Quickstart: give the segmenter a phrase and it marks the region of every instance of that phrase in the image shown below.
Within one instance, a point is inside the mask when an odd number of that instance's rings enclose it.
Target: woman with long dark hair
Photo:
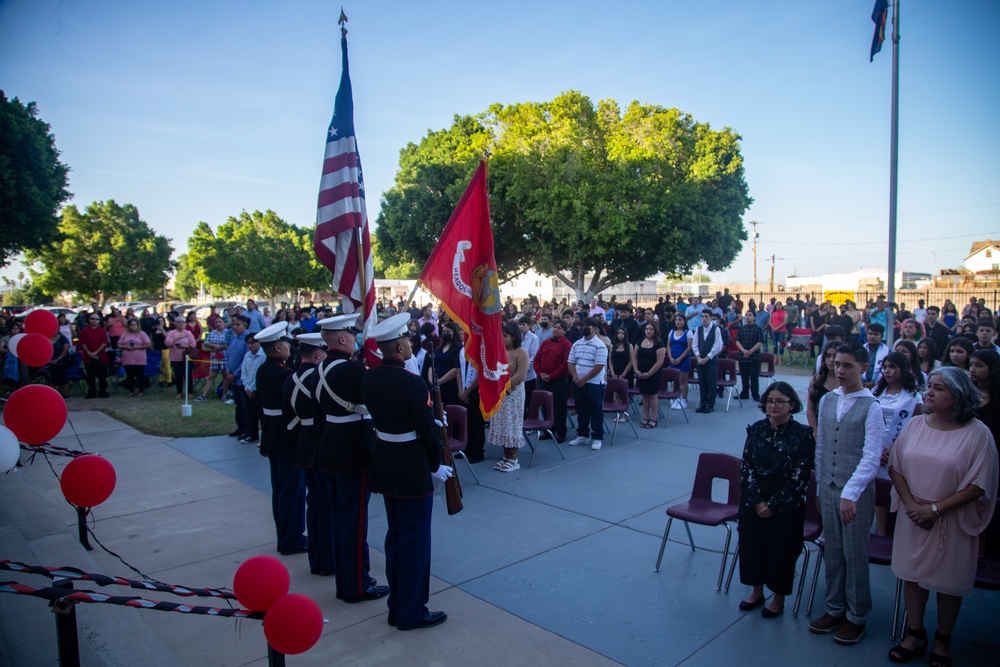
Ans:
[[[886,467],[889,459],[891,447],[908,420],[922,411],[922,398],[919,392],[918,382],[909,359],[899,351],[890,353],[883,361],[881,377],[873,392],[880,405],[885,423],[885,432],[882,444],[882,454],[877,475],[885,479],[889,478]],[[875,514],[877,535],[886,535],[888,512],[886,508],[877,506]]]
[[[921,339],[917,346],[917,355],[920,362],[921,371],[927,376],[934,370],[941,365],[937,344],[933,338],[926,337]]]
[[[971,341],[962,337],[956,337],[950,341],[943,352],[941,362],[943,367],[954,366],[968,372],[971,357],[975,350]]]
[[[633,346],[629,343],[627,331],[624,327],[618,327],[615,331],[609,358],[609,376],[612,378],[622,378],[626,380],[630,388],[633,384],[634,376],[634,369],[632,363],[632,350]]]
[[[521,334],[518,325],[513,322],[505,322],[501,330],[508,358],[508,367],[510,386],[500,408],[490,421],[489,443],[503,448],[502,459],[494,466],[497,471],[508,473],[521,469],[517,458],[519,449],[524,443],[522,431],[524,412],[525,391],[524,386],[529,361],[527,352],[521,345]]]
[[[660,381],[660,373],[665,357],[666,350],[660,338],[658,325],[654,322],[647,322],[643,328],[644,337],[638,345],[633,346],[632,357],[632,365],[636,370],[637,384],[642,400],[642,406],[643,418],[640,425],[643,428],[653,428],[657,427],[658,405],[658,393]]]
[[[778,381],[764,390],[759,407],[767,417],[747,427],[747,436],[741,465],[739,523],[740,582],[753,587],[751,595],[739,603],[740,610],[749,611],[765,603],[764,585],[775,594],[770,603],[761,610],[762,618],[775,618],[783,612],[785,596],[792,594],[796,562],[801,551],[807,489],[814,465],[815,443],[812,429],[794,420],[792,416],[801,410],[802,404],[794,389],[787,383]]]
[[[438,382],[441,392],[443,405],[451,405],[460,404],[458,396],[459,388],[458,376],[459,370],[459,357],[462,352],[462,347],[458,333],[459,327],[455,322],[450,322],[441,328],[441,343],[434,351],[434,369],[438,376]],[[427,379],[429,386],[432,386],[432,379],[429,372]]]
[[[839,384],[835,374],[834,363],[838,346],[842,343],[836,340],[827,344],[824,348],[822,355],[822,362],[818,371],[813,377],[808,387],[807,420],[810,427],[815,431],[817,427],[818,411],[819,402],[825,394],[837,388]]]
[[[916,344],[909,340],[900,339],[895,342],[893,351],[904,355],[917,382],[919,388],[925,387],[926,382],[926,377],[921,370],[918,350]]]
[[[674,317],[674,329],[669,333],[667,350],[669,367],[678,370],[680,374],[680,387],[681,397],[671,407],[678,410],[687,408],[688,379],[689,375],[693,343],[693,336],[687,326],[687,322],[683,314],[677,313]]]

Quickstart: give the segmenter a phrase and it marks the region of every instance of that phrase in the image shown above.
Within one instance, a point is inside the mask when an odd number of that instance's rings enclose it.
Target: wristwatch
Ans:
[[[940,516],[941,514],[938,509],[936,503],[932,503],[930,507],[936,516]]]

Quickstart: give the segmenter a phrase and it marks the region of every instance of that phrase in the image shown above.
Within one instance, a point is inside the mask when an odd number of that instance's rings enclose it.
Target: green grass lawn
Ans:
[[[151,387],[144,396],[130,398],[124,387],[111,387],[110,398],[83,399],[86,390],[78,387],[71,390],[73,396],[66,401],[69,411],[98,410],[146,434],[167,437],[197,437],[227,434],[235,428],[234,407],[214,397],[207,402],[194,402],[194,395],[189,397],[192,408],[192,417],[181,417],[181,410],[184,400],[177,398],[174,387],[159,388]]]

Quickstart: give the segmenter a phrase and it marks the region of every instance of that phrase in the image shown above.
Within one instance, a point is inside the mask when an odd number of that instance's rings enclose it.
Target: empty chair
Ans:
[[[536,452],[540,434],[543,432],[548,434],[551,440],[563,460],[565,458],[552,430],[554,422],[553,393],[545,390],[537,389],[532,393],[528,411],[528,417],[523,420],[522,426],[524,438],[533,451],[527,466],[531,467]],[[529,432],[534,434],[534,444],[528,437]]]
[[[446,405],[445,410],[449,428],[449,445],[454,458],[461,458],[465,460],[476,482],[480,484],[479,479],[465,453],[468,442],[468,411],[466,407],[455,405]]]
[[[632,429],[635,437],[637,437],[637,433],[628,415],[629,403],[629,391],[628,382],[622,378],[610,378],[606,384],[602,409],[605,415],[614,413],[615,417],[610,444],[613,445],[618,426],[618,417],[624,416]]]
[[[162,387],[159,387],[158,378],[161,372],[162,353],[158,350],[147,349],[146,352],[146,362],[143,373],[148,383],[150,388],[159,388],[162,392]]]
[[[669,425],[670,415],[672,411],[673,402],[681,400],[681,370],[670,368],[663,368],[661,372],[661,381],[657,396],[662,401],[667,401],[665,427]],[[683,402],[680,402],[681,407],[681,411],[686,421],[689,422]]]
[[[760,356],[761,368],[759,374],[760,379],[766,378],[769,384],[775,382],[775,357],[773,353],[768,353],[762,352]]]
[[[717,364],[717,387],[725,391],[727,395],[726,411],[728,412],[733,395],[736,394],[737,398],[742,408],[742,401],[736,389],[738,375],[737,368],[737,362],[728,358],[719,358]]]
[[[688,523],[694,523],[707,526],[723,525],[727,531],[718,578],[717,589],[721,590],[732,532],[729,523],[738,519],[739,507],[739,482],[741,461],[739,457],[718,453],[702,453],[699,457],[691,497],[687,502],[669,507],[666,512],[668,518],[654,571],[659,571],[673,518],[684,520],[692,550],[696,550]],[[723,479],[729,482],[727,503],[715,502],[712,498],[712,486],[715,479]]]
[[[805,328],[793,328],[789,332],[785,347],[788,353],[788,365],[800,362],[807,367],[810,362],[810,352],[812,340],[812,330]]]

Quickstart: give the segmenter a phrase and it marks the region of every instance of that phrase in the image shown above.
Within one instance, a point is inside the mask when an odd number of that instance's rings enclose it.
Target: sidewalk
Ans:
[[[607,436],[602,451],[564,447],[564,462],[550,443],[541,443],[533,468],[506,475],[494,471],[488,461],[475,466],[483,485],[477,487],[464,461],[457,461],[465,495],[465,511],[449,518],[442,497],[436,498],[430,609],[448,612],[447,624],[427,631],[401,633],[387,625],[384,600],[346,606],[335,599],[333,580],[310,575],[305,555],[282,557],[292,576],[291,591],[313,596],[330,622],[318,644],[306,654],[288,657],[288,665],[668,665],[886,665],[895,581],[888,568],[871,567],[875,607],[867,638],[857,647],[842,647],[808,632],[804,606],[796,619],[789,599],[785,615],[771,622],[736,608],[747,590],[735,580],[729,595],[715,590],[725,530],[691,527],[698,549],[692,553],[681,525],[674,526],[659,574],[653,570],[665,523],[664,508],[688,497],[698,456],[704,450],[741,455],[746,425],[762,416],[748,401],[741,409],[735,399],[728,414],[722,401],[712,415],[672,413],[669,428],[633,431],[621,424],[613,446]],[[236,567],[251,554],[276,554],[266,461],[252,448],[225,437],[169,439],[146,436],[98,412],[73,412],[55,444],[104,454],[114,465],[119,479],[113,496],[94,512],[94,533],[105,546],[145,573],[167,583],[204,587],[230,587]],[[260,623],[92,604],[76,606],[83,665],[267,665],[266,648]],[[41,459],[0,479],[0,558],[139,578],[99,547],[86,553],[76,540],[75,515],[63,499],[49,466]],[[0,665],[56,664],[54,620],[44,600],[3,593],[0,597]],[[996,665],[1000,649],[1000,596],[977,590],[965,600],[954,646],[955,665]],[[383,583],[385,519],[381,498],[373,496],[370,511],[371,573]],[[35,586],[47,585],[42,577],[3,572],[4,578]],[[812,616],[822,614],[824,585],[821,575]],[[193,601],[150,592],[142,597],[159,600]],[[807,377],[787,376],[803,394]],[[69,459],[49,457],[58,472]],[[114,592],[80,581],[77,588]],[[926,622],[934,628],[933,602]]]

